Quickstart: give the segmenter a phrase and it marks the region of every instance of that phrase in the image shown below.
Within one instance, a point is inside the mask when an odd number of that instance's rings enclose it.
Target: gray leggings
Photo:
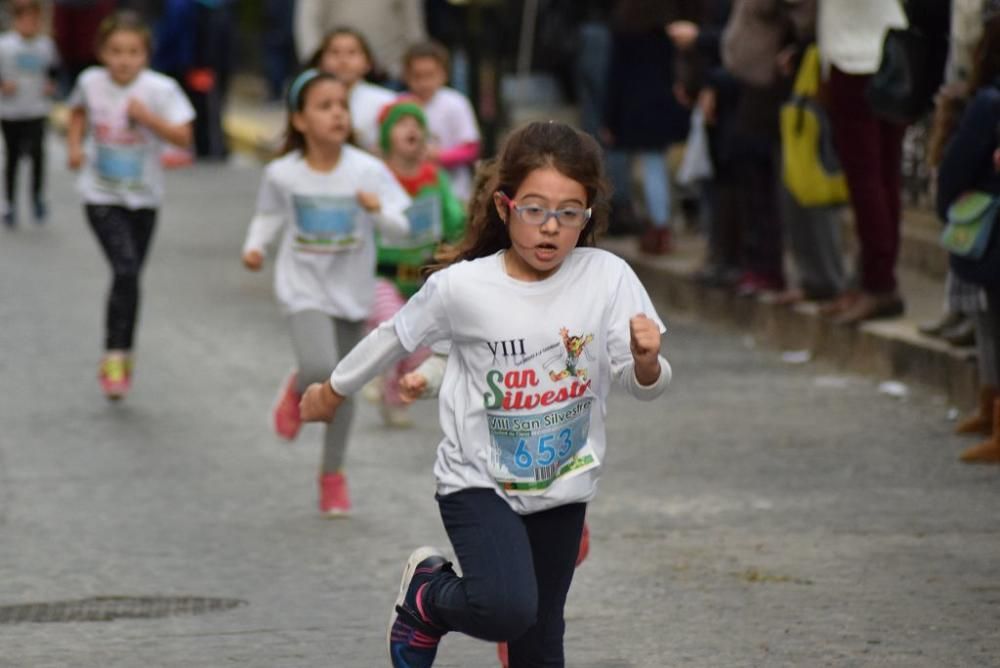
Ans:
[[[323,382],[327,380],[338,361],[358,343],[364,334],[366,324],[362,321],[354,322],[333,317],[319,311],[310,310],[293,313],[290,317],[290,328],[297,361],[299,393],[303,392],[312,383]],[[322,473],[332,473],[341,470],[346,450],[347,438],[354,412],[354,398],[348,398],[338,410],[335,421],[325,428],[324,443],[321,467]]]

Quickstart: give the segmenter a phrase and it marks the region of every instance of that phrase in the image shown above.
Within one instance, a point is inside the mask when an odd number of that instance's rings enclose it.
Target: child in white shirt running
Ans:
[[[108,399],[122,399],[131,386],[134,362],[132,357],[133,339],[139,304],[139,278],[151,241],[165,186],[159,157],[165,143],[185,148],[190,145],[195,111],[176,81],[146,68],[153,37],[136,12],[121,11],[105,19],[98,30],[98,56],[104,66],[88,68],[80,75],[67,103],[71,111],[67,131],[68,167],[82,170],[78,183],[88,221],[113,271],[113,281],[107,304],[105,351],[98,376],[103,390]]]
[[[672,376],[669,364],[659,354],[663,326],[643,286],[627,264],[610,253],[592,247],[598,227],[603,223],[605,186],[600,148],[593,139],[565,123],[531,123],[508,136],[484,196],[471,207],[469,231],[450,265],[433,274],[421,290],[391,320],[372,332],[336,367],[327,382],[309,387],[301,402],[304,420],[331,420],[344,401],[390,363],[420,346],[449,340],[451,347],[439,400],[443,435],[435,466],[438,506],[464,576],[457,575],[440,550],[424,547],[412,553],[405,567],[386,642],[393,667],[421,668],[432,667],[440,637],[453,630],[492,642],[509,641],[510,664],[563,666],[563,610],[577,558],[587,503],[594,497],[605,451],[606,399],[614,380],[639,399],[652,400],[664,391]]]
[[[5,192],[8,207],[3,219],[6,227],[15,227],[17,223],[17,173],[21,156],[29,157],[32,162],[32,199],[35,221],[41,223],[47,218],[47,209],[44,197],[45,155],[44,145],[46,124],[56,86],[55,74],[58,63],[57,51],[50,37],[42,33],[42,7],[40,0],[14,0],[11,4],[14,28],[0,35],[0,117],[6,151]]]
[[[378,116],[382,109],[396,98],[397,93],[364,80],[374,67],[373,55],[365,36],[352,28],[342,27],[333,30],[325,36],[319,48],[309,62],[311,67],[334,74],[347,88],[349,93],[348,101],[356,146],[376,155],[380,155]]]
[[[254,272],[263,266],[266,249],[282,236],[274,277],[275,292],[282,307],[288,313],[298,369],[286,380],[274,410],[274,428],[283,439],[295,439],[301,424],[298,406],[303,388],[327,376],[331,367],[362,337],[374,303],[376,258],[375,230],[388,237],[406,235],[410,227],[404,211],[412,201],[382,161],[346,143],[351,131],[346,87],[332,74],[309,68],[291,83],[288,95],[288,138],[283,156],[267,166],[260,188],[256,210],[243,249],[243,263]],[[345,419],[326,428],[319,482],[319,510],[327,516],[343,516],[352,509],[346,479],[342,470],[353,406],[348,401]]]
[[[444,46],[434,41],[415,44],[404,55],[404,76],[408,88],[423,108],[427,119],[430,136],[429,159],[447,169],[456,195],[464,202],[471,196],[472,177],[472,167],[479,157],[481,137],[474,110],[468,98],[460,92],[447,86],[449,66],[449,53]]]

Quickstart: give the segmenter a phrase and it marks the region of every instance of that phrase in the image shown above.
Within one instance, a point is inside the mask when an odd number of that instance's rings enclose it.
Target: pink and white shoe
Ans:
[[[102,360],[99,370],[99,379],[102,390],[107,398],[114,401],[124,398],[130,388],[130,366],[127,356],[121,353],[109,353]]]
[[[295,439],[301,427],[302,422],[299,410],[299,404],[301,396],[297,389],[297,375],[294,370],[288,376],[278,395],[272,410],[273,426],[278,436],[286,440],[291,441]]]
[[[351,510],[351,504],[346,477],[341,471],[336,473],[322,473],[319,479],[319,508],[320,512],[330,517],[343,517],[349,515]]]

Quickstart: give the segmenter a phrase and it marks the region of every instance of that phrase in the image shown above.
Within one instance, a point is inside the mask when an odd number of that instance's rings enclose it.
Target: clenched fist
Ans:
[[[360,191],[357,194],[357,201],[362,208],[369,213],[379,213],[381,209],[380,201],[376,193]]]
[[[629,325],[630,331],[630,347],[633,358],[636,378],[642,385],[651,385],[659,378],[660,370],[659,358],[660,344],[660,332],[657,323],[643,314],[638,314],[630,319]]]
[[[421,373],[415,371],[406,374],[399,380],[399,395],[404,404],[410,404],[421,398],[427,388],[427,378]]]
[[[249,250],[243,254],[243,258],[242,258],[244,266],[249,270],[254,271],[258,271],[262,268],[264,260],[263,254],[257,250]]]

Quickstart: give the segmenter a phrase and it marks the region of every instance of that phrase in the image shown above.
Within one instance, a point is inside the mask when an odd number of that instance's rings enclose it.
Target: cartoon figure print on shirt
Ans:
[[[585,347],[594,339],[592,334],[584,335],[570,335],[568,329],[564,327],[560,331],[563,345],[566,351],[566,367],[562,370],[558,372],[554,371],[549,371],[550,378],[554,381],[558,381],[571,376],[579,378],[583,380],[587,380],[587,370],[577,368],[580,357],[583,352]]]
[[[487,372],[484,399],[490,436],[490,473],[507,493],[541,494],[557,480],[577,475],[598,466],[599,462],[588,442],[592,406],[595,400],[586,370],[576,367],[586,346],[595,339],[592,334],[570,336],[568,328],[560,329],[559,340],[544,346],[535,353],[527,353],[524,339],[487,342],[496,366],[507,366],[506,371],[495,367]],[[545,372],[553,360],[543,361],[554,351],[558,351],[557,360],[566,365],[562,370]]]

